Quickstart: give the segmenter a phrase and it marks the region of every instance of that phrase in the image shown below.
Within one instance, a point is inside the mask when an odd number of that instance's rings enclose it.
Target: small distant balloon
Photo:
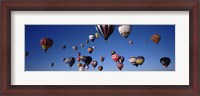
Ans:
[[[132,45],[133,43],[132,39],[131,41],[130,39],[129,44]]]
[[[81,47],[84,47],[84,44],[81,44]]]
[[[66,47],[66,45],[63,45],[62,48],[65,49]]]
[[[82,65],[82,63],[78,63],[77,66],[79,69]]]
[[[54,63],[53,63],[50,64],[52,68],[54,65]]]
[[[124,65],[122,65],[124,64],[119,62],[117,65],[118,69],[121,71]]]
[[[120,56],[119,61],[121,63],[123,63],[125,60],[126,59],[122,56]]]
[[[83,62],[87,65],[89,65],[91,63],[92,59],[92,57],[88,56],[82,56],[80,57]]]
[[[92,46],[93,50],[95,49],[95,46]]]
[[[96,40],[97,39],[99,38],[99,34],[97,33],[95,33]]]
[[[78,47],[77,46],[73,46],[72,49],[76,51],[77,49],[78,51]]]
[[[80,56],[82,54],[79,52],[77,52],[77,56]]]
[[[140,65],[142,65],[144,63],[145,59],[143,56],[140,56],[136,57],[136,63]]]
[[[94,69],[95,69],[95,68],[98,64],[99,63],[95,60],[94,59],[91,63]]]
[[[136,64],[136,57],[132,56],[130,57],[129,58],[129,62],[132,64]]]
[[[103,70],[103,66],[98,66],[98,70],[101,71]]]
[[[171,61],[172,60],[168,57],[163,57],[160,59],[160,63],[167,68]]]
[[[159,34],[155,34],[151,36],[151,40],[155,43],[158,44],[161,39],[161,36]]]
[[[90,36],[89,34],[89,38],[93,43],[96,37],[95,36],[95,34],[91,34]]]
[[[102,63],[105,59],[105,57],[101,56],[100,59],[100,60]]]
[[[86,44],[90,43],[89,42],[89,40],[86,40]]]
[[[116,54],[116,52],[112,50],[111,53],[111,55]]]
[[[91,47],[90,48],[89,46],[88,51],[90,54],[93,52],[93,48]]]
[[[66,57],[65,63],[66,61],[66,65],[67,63],[70,67],[71,68],[75,62],[75,58],[73,57],[68,57],[67,59]]]
[[[81,59],[80,60],[80,56],[79,57],[78,55],[77,60],[79,63]]]
[[[81,66],[79,67],[79,71],[85,71],[85,67]]]

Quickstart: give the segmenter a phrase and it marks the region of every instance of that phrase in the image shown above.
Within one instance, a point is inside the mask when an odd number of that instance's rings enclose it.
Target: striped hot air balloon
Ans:
[[[155,35],[152,35],[151,39],[154,43],[158,44],[161,38],[162,37],[158,34],[153,34]]]
[[[113,25],[96,25],[96,30],[102,35],[105,40],[108,40],[109,36],[114,32],[115,26]]]
[[[49,38],[43,38],[40,40],[40,44],[42,48],[45,52],[46,54],[46,52],[53,44],[53,40]]]

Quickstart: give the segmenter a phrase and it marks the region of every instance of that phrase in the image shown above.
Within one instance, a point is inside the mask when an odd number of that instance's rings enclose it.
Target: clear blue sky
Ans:
[[[94,25],[25,25],[25,51],[29,51],[29,55],[25,59],[25,71],[78,71],[77,62],[77,59],[71,70],[66,63],[62,61],[62,58],[73,57],[77,58],[77,52],[81,52],[81,55],[90,56],[95,60],[99,61],[95,70],[90,63],[89,71],[98,71],[98,66],[102,66],[104,67],[103,71],[118,71],[117,65],[111,58],[111,50],[113,50],[120,55],[125,57],[124,66],[122,71],[174,71],[175,69],[175,25],[132,25],[132,29],[131,33],[128,38],[125,38],[120,35],[118,31],[118,25],[116,25],[113,34],[109,37],[107,41],[105,41],[99,32],[100,37],[93,42],[89,42],[89,45],[84,42],[89,39],[88,36],[97,32]],[[54,42],[53,46],[45,53],[43,49],[41,48],[40,43],[40,38],[47,37],[51,38]],[[144,56],[145,60],[142,66],[134,67],[128,60],[130,56]],[[167,57],[171,58],[171,62],[167,69],[160,63],[160,58]],[[158,45],[151,41],[151,36],[156,33],[161,34],[161,39]],[[88,54],[87,48],[92,46],[96,46],[92,54]],[[74,45],[78,46],[78,50],[74,51],[71,47]],[[102,63],[100,60],[100,56],[104,56],[106,60]],[[133,44],[129,46],[128,41],[133,39]],[[66,45],[66,49],[63,50],[61,46]],[[49,64],[53,62],[55,66],[51,67]],[[85,46],[83,47],[79,46],[83,42]],[[143,41],[147,40],[148,42],[147,44]]]

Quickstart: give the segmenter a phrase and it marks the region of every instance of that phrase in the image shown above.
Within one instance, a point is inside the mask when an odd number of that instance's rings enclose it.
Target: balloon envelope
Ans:
[[[98,70],[101,71],[103,70],[103,66],[98,66]]]
[[[160,59],[160,63],[167,68],[171,61],[171,59],[167,57],[163,57]]]
[[[154,43],[158,44],[161,38],[162,37],[158,34],[153,34],[155,35],[152,35],[151,39]]]
[[[116,54],[116,52],[115,51],[111,51],[111,55]]]
[[[136,63],[140,65],[142,65],[144,63],[145,59],[143,56],[140,56],[136,57]]]
[[[90,54],[93,52],[93,48],[91,47],[90,48],[89,46],[88,51]]]
[[[101,56],[100,59],[102,63],[105,59],[105,57]]]
[[[70,57],[66,58],[65,62],[71,67],[72,67],[75,62],[75,58],[73,57]]]
[[[91,63],[94,69],[98,64],[99,63],[95,60],[94,59]]]
[[[95,33],[96,40],[97,39],[99,38],[99,34],[97,33]]]
[[[95,39],[96,38],[94,34],[90,35],[89,34],[89,39],[93,42]]]
[[[122,56],[120,56],[119,61],[121,63],[123,63],[125,60],[126,59]]]
[[[115,26],[113,25],[96,25],[96,30],[102,35],[105,40],[108,40],[109,36],[114,32]]]
[[[53,40],[49,38],[43,38],[40,40],[40,44],[42,48],[45,52],[51,47],[52,47],[53,43]]]
[[[118,30],[121,36],[126,38],[130,35],[131,31],[131,25],[119,25]]]
[[[25,52],[25,56],[28,56],[29,54],[29,52]]]
[[[121,71],[124,65],[122,63],[118,63],[117,66],[120,71]]]
[[[116,62],[119,60],[119,55],[117,54],[113,54],[112,56],[112,60]]]
[[[73,46],[72,49],[76,51],[77,49],[78,51],[78,47],[77,46]]]

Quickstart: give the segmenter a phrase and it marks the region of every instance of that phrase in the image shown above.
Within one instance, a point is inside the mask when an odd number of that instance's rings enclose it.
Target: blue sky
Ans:
[[[86,40],[89,40],[88,36],[97,32],[94,25],[25,25],[25,51],[29,51],[29,55],[25,57],[25,71],[78,71],[77,65],[78,61],[77,60],[71,69],[66,63],[62,61],[62,58],[73,57],[77,58],[77,52],[81,52],[81,55],[90,56],[95,60],[99,61],[95,70],[90,63],[90,67],[87,71],[98,71],[98,66],[102,66],[104,67],[103,71],[119,71],[115,62],[111,58],[111,51],[114,50],[118,54],[125,57],[124,66],[122,71],[174,71],[175,69],[175,25],[132,25],[132,29],[131,33],[128,38],[125,38],[120,35],[118,31],[118,25],[116,25],[113,33],[106,42],[100,34],[99,39],[95,39],[95,41],[88,44],[85,43]],[[48,49],[47,53],[45,53],[40,44],[40,40],[44,37],[50,37],[54,42],[53,46]],[[145,60],[142,66],[134,67],[128,60],[130,56],[144,56]],[[166,69],[160,62],[160,58],[168,56],[171,60],[170,64]],[[155,44],[151,39],[151,36],[156,33],[162,36],[159,44]],[[92,54],[88,53],[87,48],[92,46],[96,46]],[[74,51],[72,48],[73,45],[78,46],[78,50]],[[105,57],[103,64],[100,60],[100,55]],[[133,44],[129,46],[128,41],[133,39]],[[63,50],[61,46],[66,45],[66,49]],[[52,68],[50,65],[53,61],[54,65]],[[79,46],[83,42],[84,47]],[[149,43],[145,44],[145,39]]]

